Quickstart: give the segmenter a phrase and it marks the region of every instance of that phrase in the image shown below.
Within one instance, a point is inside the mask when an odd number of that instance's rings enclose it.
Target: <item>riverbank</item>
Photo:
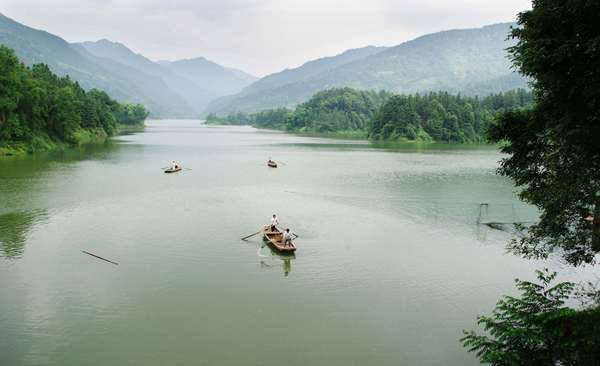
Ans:
[[[85,129],[80,129],[73,133],[67,141],[60,141],[52,138],[43,132],[39,132],[29,141],[20,141],[0,142],[0,156],[6,156],[22,154],[42,153],[54,149],[61,147],[71,147],[79,144],[88,142],[95,138],[102,138],[110,136],[101,128],[97,128],[89,130]],[[148,127],[144,124],[139,125],[119,125],[116,135],[118,132],[126,130],[140,130]]]
[[[463,144],[475,144],[479,145],[484,144],[488,144],[482,137],[476,141],[465,142],[444,140],[438,141],[435,140],[425,132],[421,130],[416,139],[412,140],[402,136],[396,135],[392,138],[385,139],[369,137],[367,131],[348,130],[328,131],[320,132],[306,127],[296,128],[291,130],[284,128],[268,128],[259,126],[255,124],[250,126],[250,127],[261,130],[281,131],[283,132],[297,134],[308,137],[327,137],[328,135],[333,136],[345,136],[360,137],[370,141],[392,142],[413,143],[432,143]],[[227,124],[215,122],[204,122],[203,125],[216,126],[240,126],[238,125]],[[241,125],[245,127],[249,125]]]

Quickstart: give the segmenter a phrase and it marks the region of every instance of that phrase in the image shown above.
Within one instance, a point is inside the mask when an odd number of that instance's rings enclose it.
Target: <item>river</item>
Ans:
[[[535,280],[535,269],[547,267],[561,272],[560,280],[581,280],[598,271],[590,268],[571,269],[556,258],[543,262],[522,259],[506,253],[504,247],[515,234],[511,222],[535,222],[538,212],[516,199],[511,181],[494,173],[502,156],[496,146],[370,142],[355,136],[308,136],[242,127],[204,126],[193,120],[148,121],[146,130],[125,132],[116,137],[87,143],[60,154],[43,154],[0,157],[0,365],[58,364],[63,365],[450,365],[478,365],[478,360],[459,343],[463,329],[482,329],[476,325],[476,315],[489,315],[502,295],[518,295],[513,279]],[[283,255],[265,244],[260,235],[239,240],[266,225],[273,214],[297,235],[295,254]],[[188,169],[170,175],[161,171],[175,159]],[[269,155],[283,164],[274,169],[264,165]],[[85,254],[83,250],[117,262],[118,266]]]

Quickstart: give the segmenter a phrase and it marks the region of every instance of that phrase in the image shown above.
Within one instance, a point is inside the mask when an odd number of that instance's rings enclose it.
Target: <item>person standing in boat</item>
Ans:
[[[272,156],[269,156],[268,161],[268,163],[274,163],[274,162],[271,157]]]
[[[177,168],[177,164],[176,161],[173,161],[172,166],[171,170],[172,169],[173,170]]]
[[[276,225],[278,225],[279,224],[275,214],[274,214],[272,219],[271,220],[271,232],[275,232],[276,230]]]
[[[289,242],[289,246],[292,247],[292,243],[291,241],[292,237],[292,233],[290,232],[289,228],[287,228],[283,235],[284,240],[284,244],[283,247],[285,248],[288,244]]]

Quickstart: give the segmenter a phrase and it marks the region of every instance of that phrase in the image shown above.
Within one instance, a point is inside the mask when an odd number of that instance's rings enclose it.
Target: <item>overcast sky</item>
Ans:
[[[531,8],[530,0],[260,0],[0,0],[0,13],[29,27],[45,30],[70,42],[94,41],[105,38],[111,41],[122,43],[135,52],[154,60],[176,60],[202,56],[223,66],[237,68],[260,77],[289,68],[295,68],[308,61],[338,54],[346,50],[370,45],[381,46],[394,46],[422,35],[450,29],[474,28],[496,23],[515,21],[517,13]]]

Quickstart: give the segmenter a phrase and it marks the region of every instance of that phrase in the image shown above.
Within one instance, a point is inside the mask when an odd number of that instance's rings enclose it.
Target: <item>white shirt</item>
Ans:
[[[290,232],[285,231],[283,235],[284,239],[291,239],[292,237],[292,233]]]
[[[277,226],[275,225],[279,223],[278,222],[276,218],[272,218],[271,221],[271,226]]]

